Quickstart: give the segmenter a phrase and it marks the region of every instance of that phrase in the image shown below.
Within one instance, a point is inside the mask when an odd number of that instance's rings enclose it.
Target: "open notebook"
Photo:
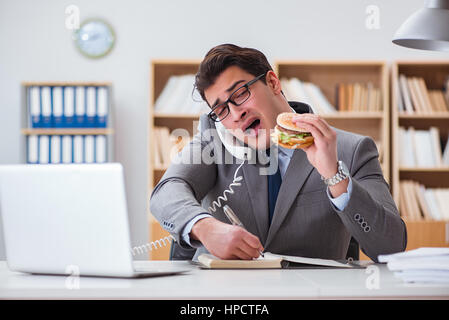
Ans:
[[[266,269],[295,268],[359,268],[364,266],[356,263],[341,262],[334,260],[323,259],[292,256],[273,254],[265,251],[264,256],[257,259],[251,260],[222,260],[210,254],[202,254],[197,258],[201,268],[218,269]]]

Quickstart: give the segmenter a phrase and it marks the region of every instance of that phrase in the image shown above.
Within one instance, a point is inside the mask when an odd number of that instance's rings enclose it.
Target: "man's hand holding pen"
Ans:
[[[192,229],[190,235],[192,239],[199,240],[203,244],[210,253],[221,259],[243,259],[248,260],[259,257],[264,248],[257,237],[240,226],[228,224],[211,217],[207,217],[196,222]]]

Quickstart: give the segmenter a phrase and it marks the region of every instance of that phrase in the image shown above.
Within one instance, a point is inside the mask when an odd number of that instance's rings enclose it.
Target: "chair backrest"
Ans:
[[[171,241],[169,259],[172,260],[192,260],[196,251],[194,248],[190,249],[185,248],[181,247],[178,243],[173,240]]]
[[[351,258],[354,260],[359,260],[359,245],[357,241],[352,237],[351,237],[347,253],[346,258],[347,259]]]

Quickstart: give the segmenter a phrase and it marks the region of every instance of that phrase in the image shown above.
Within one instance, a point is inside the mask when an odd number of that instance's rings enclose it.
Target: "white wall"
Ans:
[[[149,69],[151,58],[201,58],[212,46],[226,42],[258,48],[264,52],[271,61],[275,59],[377,59],[390,60],[402,58],[433,59],[449,58],[449,54],[415,50],[398,47],[390,42],[395,31],[408,16],[424,4],[424,0],[326,0],[303,1],[295,0],[258,1],[168,0],[163,1],[133,0],[122,1],[54,0],[0,0],[0,164],[20,163],[20,121],[19,112],[21,103],[20,86],[21,81],[111,81],[113,85],[113,102],[115,110],[115,159],[125,166],[127,190],[131,220],[133,243],[139,244],[147,241],[147,132],[150,76]],[[71,4],[78,5],[82,19],[90,17],[102,17],[111,23],[117,35],[117,43],[111,54],[101,60],[90,60],[79,54],[72,43],[70,31],[65,28],[65,7]],[[380,30],[368,30],[365,26],[366,15],[365,10],[368,5],[377,5],[380,10]],[[4,258],[4,250],[0,242],[0,259]]]

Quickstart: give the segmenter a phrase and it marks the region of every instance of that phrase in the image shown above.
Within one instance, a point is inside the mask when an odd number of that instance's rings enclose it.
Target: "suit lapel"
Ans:
[[[305,153],[303,150],[295,150],[289,164],[280,188],[271,225],[268,231],[268,234],[266,242],[264,246],[267,247],[274,237],[281,225],[303,185],[313,169],[313,167],[309,162]]]
[[[268,204],[268,188],[266,176],[262,176],[262,180],[259,171],[259,166],[253,165],[244,165],[242,168],[245,182],[248,188],[249,197],[250,202],[252,206],[253,212],[259,233],[262,244],[264,243],[267,237],[268,231],[268,217],[269,213]]]

